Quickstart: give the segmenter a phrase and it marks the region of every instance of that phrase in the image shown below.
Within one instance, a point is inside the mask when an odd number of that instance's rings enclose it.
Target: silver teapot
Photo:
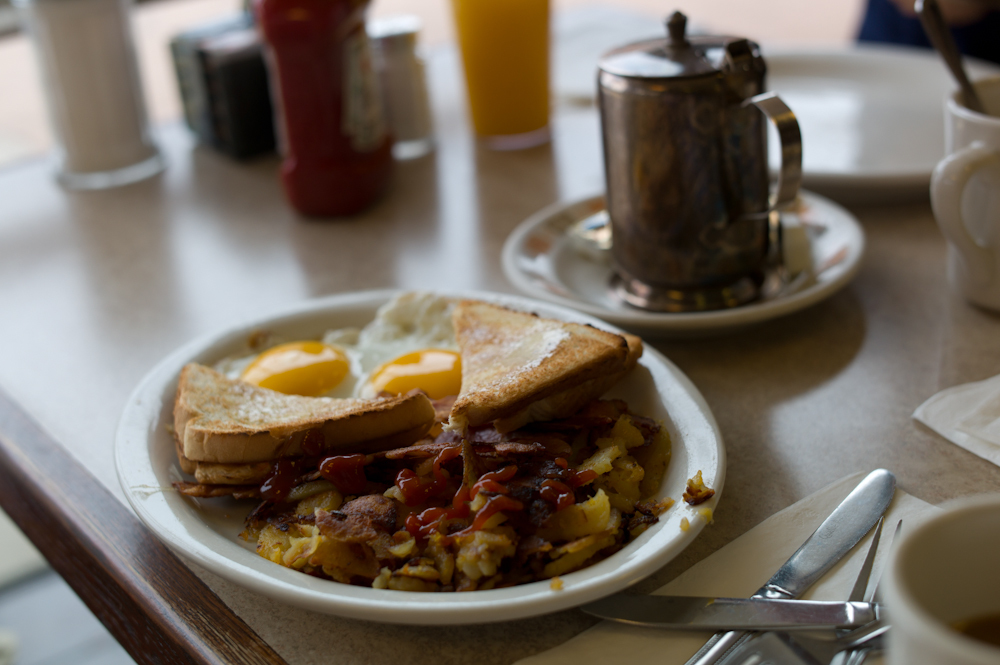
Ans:
[[[615,292],[626,302],[639,308],[672,312],[715,309],[740,305],[758,297],[770,251],[776,251],[777,207],[795,199],[801,177],[801,138],[794,114],[774,93],[764,94],[766,67],[756,44],[743,38],[686,36],[686,17],[677,11],[667,20],[668,38],[643,41],[612,50],[600,59],[598,80],[607,186],[607,207],[612,226]],[[775,123],[781,140],[782,157],[776,190],[770,195],[765,117]]]

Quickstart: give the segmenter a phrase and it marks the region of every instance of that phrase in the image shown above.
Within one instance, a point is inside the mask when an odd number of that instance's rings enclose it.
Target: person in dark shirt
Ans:
[[[1000,63],[1000,11],[995,3],[972,0],[938,0],[945,18],[952,27],[952,33],[961,52],[969,56]],[[930,43],[913,9],[914,0],[869,0],[857,41],[891,43],[931,48]]]

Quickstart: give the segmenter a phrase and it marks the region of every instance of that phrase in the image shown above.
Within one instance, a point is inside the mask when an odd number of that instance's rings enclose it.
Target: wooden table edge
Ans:
[[[216,594],[161,542],[116,498],[0,388],[0,505],[80,598],[139,664],[285,664],[284,660],[223,603]]]

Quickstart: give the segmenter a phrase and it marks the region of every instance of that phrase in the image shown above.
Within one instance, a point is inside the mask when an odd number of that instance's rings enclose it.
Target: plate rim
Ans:
[[[422,625],[454,625],[519,619],[566,609],[621,590],[655,572],[691,544],[705,525],[703,520],[691,520],[690,529],[678,537],[668,538],[651,553],[642,549],[674,519],[669,518],[619,564],[598,575],[589,573],[630,548],[576,573],[562,576],[566,587],[561,591],[551,591],[548,580],[503,589],[461,594],[425,594],[355,587],[317,579],[273,564],[213,530],[206,520],[198,519],[195,507],[158,481],[154,462],[161,416],[167,407],[163,397],[176,387],[177,375],[183,363],[222,348],[250,330],[310,316],[333,315],[357,307],[375,308],[405,288],[351,292],[307,300],[197,337],[164,357],[139,382],[126,402],[116,431],[114,453],[117,478],[130,505],[143,523],[175,553],[238,585],[277,600],[313,611],[387,623]],[[717,493],[705,506],[713,508],[721,496],[726,474],[726,452],[721,432],[707,402],[687,376],[662,354],[647,345],[640,363],[656,368],[671,384],[660,387],[658,399],[670,413],[675,428],[700,418],[701,434],[711,446],[702,451],[716,466],[708,481]],[[519,296],[481,291],[435,290],[447,297],[469,297],[507,304],[551,316],[595,324],[618,333],[619,329],[582,312]],[[677,423],[678,414],[670,409],[671,398],[688,400],[680,406],[684,422]],[[342,593],[329,593],[334,583]],[[171,506],[184,505],[178,514]],[[172,462],[173,476],[180,478]]]
[[[563,307],[576,309],[614,325],[650,334],[712,332],[733,328],[739,328],[781,317],[807,308],[831,296],[849,283],[860,269],[866,247],[865,235],[862,226],[855,216],[843,207],[827,198],[808,191],[799,191],[799,197],[832,209],[841,217],[855,241],[844,264],[844,269],[833,279],[815,284],[784,298],[722,310],[677,313],[616,310],[610,310],[590,302],[568,298],[537,288],[518,266],[518,248],[524,246],[524,239],[536,228],[567,209],[606,198],[603,193],[549,205],[530,216],[518,225],[505,240],[501,254],[502,269],[506,278],[520,291]]]

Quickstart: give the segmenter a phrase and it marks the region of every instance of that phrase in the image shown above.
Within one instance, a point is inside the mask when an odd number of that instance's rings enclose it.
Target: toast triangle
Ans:
[[[462,389],[451,411],[449,427],[454,430],[495,422],[502,431],[509,431],[534,420],[568,416],[607,390],[633,366],[643,351],[640,339],[629,334],[630,339],[583,324],[553,320],[479,301],[466,300],[458,303],[452,314],[457,343],[462,355]]]
[[[303,455],[302,442],[307,432],[317,429],[323,434],[327,451],[333,454],[362,451],[369,452],[410,444],[426,434],[434,419],[434,407],[426,394],[416,391],[403,395],[370,399],[341,399],[283,394],[228,377],[204,365],[189,363],[181,372],[174,407],[174,426],[179,452],[189,461],[234,464],[272,461],[278,458]]]

